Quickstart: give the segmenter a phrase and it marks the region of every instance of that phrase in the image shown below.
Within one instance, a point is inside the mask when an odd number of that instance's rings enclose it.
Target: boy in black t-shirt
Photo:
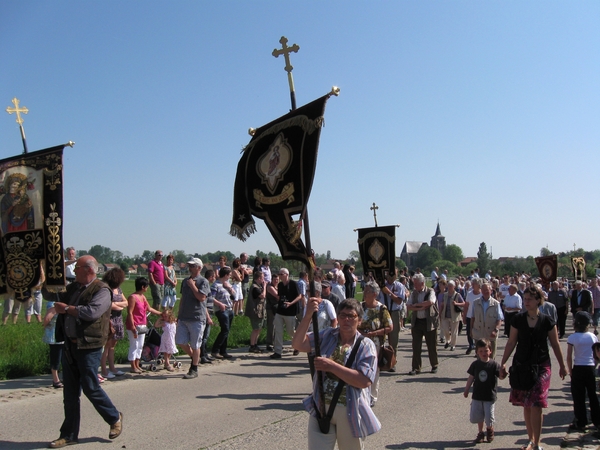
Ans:
[[[473,393],[470,414],[470,422],[478,424],[478,433],[475,443],[483,443],[487,436],[487,442],[492,442],[494,437],[494,410],[497,393],[497,381],[499,377],[501,366],[495,360],[491,359],[492,350],[490,341],[486,339],[479,339],[476,344],[476,353],[478,357],[471,365],[467,371],[469,375],[464,392],[464,397],[468,398],[470,388],[473,384]],[[483,431],[484,421],[487,427],[485,434]]]

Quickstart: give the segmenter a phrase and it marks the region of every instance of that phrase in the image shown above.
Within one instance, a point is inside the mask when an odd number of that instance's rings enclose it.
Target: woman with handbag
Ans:
[[[393,322],[389,311],[386,306],[379,302],[377,299],[380,294],[380,286],[374,281],[370,281],[365,284],[363,296],[363,314],[361,318],[361,322],[358,328],[362,335],[371,339],[374,343],[376,347],[378,357],[378,365],[375,379],[370,388],[370,392],[371,396],[370,405],[374,406],[378,398],[380,369],[379,365],[383,359],[380,354],[381,350],[385,343],[386,337],[393,329]]]
[[[508,373],[505,365],[516,346],[513,364],[510,370],[510,379],[511,389],[509,401],[516,406],[522,406],[524,410],[524,418],[528,435],[528,443],[521,450],[543,450],[539,445],[541,435],[543,418],[542,409],[548,406],[548,396],[551,374],[551,365],[548,344],[548,340],[560,366],[559,375],[564,380],[567,372],[558,338],[557,328],[553,319],[539,311],[539,307],[544,301],[544,294],[538,286],[533,286],[525,289],[523,301],[526,310],[516,315],[511,322],[510,334],[501,363],[501,378],[505,378]]]
[[[258,346],[258,339],[264,324],[266,316],[265,306],[267,293],[267,284],[264,280],[264,274],[259,270],[255,270],[253,273],[253,282],[249,292],[248,300],[245,309],[245,314],[250,320],[252,329],[250,337],[250,342],[249,353],[260,353],[262,352]]]
[[[145,334],[148,332],[147,321],[147,310],[159,316],[161,312],[151,307],[148,302],[144,294],[148,290],[149,282],[147,278],[143,277],[138,277],[135,281],[136,292],[130,295],[127,300],[127,313],[126,325],[129,341],[129,350],[128,359],[131,365],[131,373],[139,374],[143,372],[139,364],[143,347]]]
[[[112,290],[113,294],[111,308],[110,327],[108,339],[104,347],[103,353],[101,357],[101,373],[103,378],[112,379],[125,373],[116,369],[114,359],[115,348],[118,341],[124,338],[124,326],[122,316],[122,310],[128,306],[128,303],[124,296],[120,286],[125,279],[125,272],[121,269],[116,267],[106,272],[102,279]],[[109,370],[107,372],[106,365],[108,361]]]
[[[381,425],[369,405],[369,387],[375,379],[377,356],[375,345],[371,340],[363,337],[358,331],[358,327],[364,314],[362,306],[354,299],[346,299],[341,302],[338,308],[339,327],[326,329],[319,332],[320,350],[320,357],[313,358],[315,369],[324,376],[314,376],[313,381],[313,393],[303,401],[305,408],[310,414],[308,429],[308,450],[334,449],[337,440],[339,450],[362,449],[365,438],[381,429]],[[295,350],[309,353],[314,350],[315,342],[313,333],[307,333],[312,320],[313,313],[319,310],[319,300],[311,296],[308,302],[305,315],[292,339],[292,345]],[[326,407],[326,412],[319,408],[320,404]]]
[[[442,335],[445,339],[445,348],[450,347],[451,352],[455,350],[456,341],[458,334],[458,329],[459,323],[465,304],[465,302],[461,295],[455,290],[455,281],[451,280],[447,282],[447,292],[444,293],[440,304],[441,332]]]

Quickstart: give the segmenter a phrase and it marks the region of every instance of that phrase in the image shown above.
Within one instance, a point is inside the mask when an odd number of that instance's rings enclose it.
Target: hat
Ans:
[[[590,325],[592,321],[592,317],[591,316],[588,312],[584,311],[580,311],[575,314],[574,323],[574,327],[577,328],[584,328]]]
[[[331,287],[330,282],[326,280],[322,280],[321,283],[321,284],[323,288],[326,287]]]
[[[200,258],[192,258],[186,263],[189,265],[193,265],[201,267],[203,267],[203,264]]]

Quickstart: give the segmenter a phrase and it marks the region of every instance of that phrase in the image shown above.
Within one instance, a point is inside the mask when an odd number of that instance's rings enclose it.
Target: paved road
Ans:
[[[273,361],[266,355],[252,355],[235,350],[236,360],[201,366],[199,379],[184,380],[180,377],[188,367],[188,359],[182,359],[185,367],[177,373],[158,372],[134,376],[128,374],[115,381],[107,381],[103,386],[116,405],[124,414],[124,432],[116,441],[108,441],[108,427],[85,398],[82,402],[82,424],[79,449],[157,449],[164,448],[187,449],[306,449],[307,414],[302,410],[301,401],[310,391],[310,379],[305,356],[294,356],[287,352],[281,360]],[[410,368],[410,333],[401,333],[398,372],[381,374],[380,400],[374,409],[384,428],[366,440],[366,447],[372,449],[460,449],[477,447],[487,449],[516,449],[526,441],[522,410],[508,403],[508,380],[501,381],[496,409],[496,438],[492,444],[473,445],[477,426],[469,423],[469,402],[462,394],[466,380],[466,371],[473,358],[464,354],[466,338],[460,335],[456,352],[450,352],[439,345],[440,369],[436,375],[427,372],[413,377],[406,374]],[[51,388],[49,376],[0,382],[0,449],[19,450],[45,448],[48,442],[58,437],[58,430],[62,421],[62,397],[60,392]],[[554,370],[550,395],[551,407],[546,411],[543,434],[543,445],[546,450],[559,448],[572,418],[572,408],[567,381],[561,381]],[[497,360],[501,358],[506,340],[501,338]]]

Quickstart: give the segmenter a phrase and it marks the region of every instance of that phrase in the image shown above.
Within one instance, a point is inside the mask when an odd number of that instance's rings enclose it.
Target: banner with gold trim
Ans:
[[[19,301],[27,301],[31,296],[30,290],[39,284],[41,274],[40,263],[43,262],[47,288],[58,289],[65,286],[63,241],[62,240],[63,200],[63,174],[62,153],[65,145],[54,147],[5,159],[0,161],[0,211],[1,215],[0,234],[0,294],[8,293]]]
[[[396,241],[395,232],[396,226],[380,226],[376,227],[358,229],[358,245],[365,276],[371,274],[381,286],[385,280],[385,276],[391,271],[395,270],[395,245]]]
[[[557,280],[557,255],[556,254],[543,257],[536,257],[535,260],[540,276],[544,282],[551,282]]]
[[[248,145],[244,148],[243,155],[239,162],[234,187],[233,216],[230,234],[244,241],[256,231],[253,216],[263,219],[278,246],[284,260],[299,260],[310,266],[306,248],[301,238],[302,222],[301,217],[306,208],[310,194],[315,173],[319,141],[326,101],[332,94],[328,94],[279,118],[256,130]]]

